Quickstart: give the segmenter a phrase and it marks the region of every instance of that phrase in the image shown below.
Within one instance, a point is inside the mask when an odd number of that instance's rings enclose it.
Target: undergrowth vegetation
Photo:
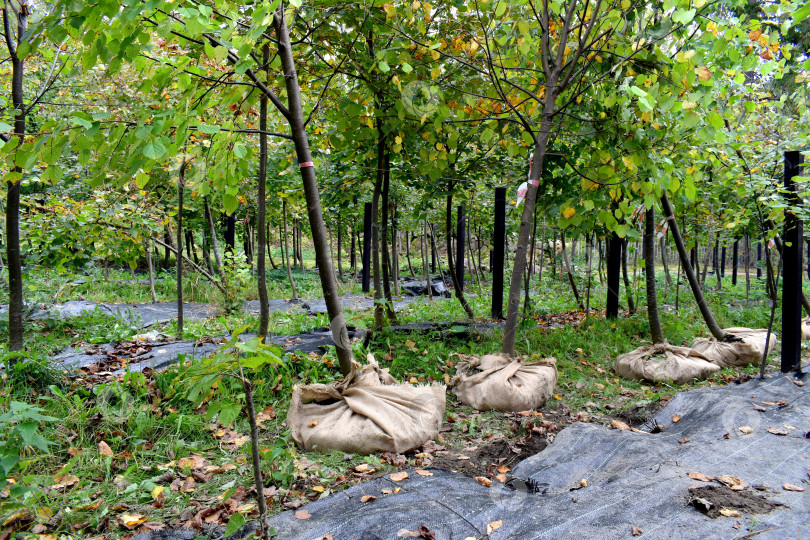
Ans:
[[[185,524],[204,508],[226,515],[250,516],[254,511],[248,422],[244,413],[245,393],[242,384],[213,370],[200,386],[202,361],[187,361],[163,371],[132,372],[97,385],[79,382],[49,358],[71,345],[127,341],[140,330],[134,325],[96,311],[76,318],[27,321],[28,353],[5,356],[0,395],[0,473],[11,480],[0,493],[0,520],[12,530],[34,532],[57,532],[75,538],[104,534],[116,538],[146,524],[150,527]],[[541,412],[549,418],[571,411],[596,422],[648,415],[676,392],[698,386],[723,384],[757,369],[725,369],[709,380],[689,385],[653,384],[621,379],[612,372],[614,358],[641,345],[649,337],[643,296],[637,314],[622,313],[618,320],[605,320],[600,309],[606,291],[598,282],[590,284],[590,314],[578,310],[566,283],[547,274],[541,288],[535,284],[527,313],[518,331],[517,354],[533,357],[556,357],[560,377],[554,395]],[[339,452],[303,454],[295,448],[284,420],[294,384],[329,383],[338,377],[333,350],[322,356],[278,352],[279,361],[248,370],[256,406],[262,471],[271,487],[272,512],[293,508],[399,466],[377,456],[353,456]],[[478,333],[458,324],[441,329],[406,333],[384,330],[374,334],[369,344],[355,343],[355,356],[360,360],[371,354],[398,379],[412,383],[449,380],[457,354],[483,354],[500,350],[501,332],[497,326]],[[470,440],[485,441],[519,436],[524,430],[501,412],[478,413],[460,404],[448,393],[447,428],[440,439],[447,448],[463,448]],[[742,284],[708,292],[708,301],[722,326],[767,327],[770,313],[760,281],[747,294]],[[665,335],[672,344],[686,344],[706,333],[687,286],[664,288],[664,274],[659,276],[661,319]],[[143,295],[144,285],[114,284],[128,274],[112,270],[108,289],[91,280],[67,294],[63,283],[76,278],[43,272],[36,277],[41,292],[62,288],[59,298],[83,293],[86,299],[109,301]],[[464,313],[456,299],[422,299],[398,312],[399,323],[465,321]],[[255,316],[236,311],[206,320],[186,322],[185,338],[225,337],[244,324],[250,332],[259,326]],[[329,325],[326,314],[314,316],[297,308],[271,314],[271,333],[288,336]],[[489,285],[467,284],[468,299],[481,322],[489,322]],[[348,325],[362,329],[373,326],[372,312],[347,312]],[[299,289],[315,296],[318,275],[312,271],[297,276]],[[286,296],[286,275],[271,271],[269,282],[276,298]],[[162,300],[170,300],[169,275],[163,275]],[[171,322],[153,328],[174,336],[176,324]],[[357,291],[357,284],[343,284],[346,290]]]

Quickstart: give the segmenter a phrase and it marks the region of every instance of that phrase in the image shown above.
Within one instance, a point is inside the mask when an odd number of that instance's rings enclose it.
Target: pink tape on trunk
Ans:
[[[303,162],[299,164],[300,169],[301,168],[310,167],[314,167],[313,162]]]

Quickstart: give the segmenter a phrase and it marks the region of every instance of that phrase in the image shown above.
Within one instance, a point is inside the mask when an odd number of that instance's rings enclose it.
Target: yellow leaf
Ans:
[[[152,490],[151,495],[153,499],[158,500],[164,497],[165,497],[164,490],[164,486],[157,486]]]
[[[622,0],[621,5],[623,10],[627,11],[630,7],[631,4],[629,0]]]
[[[323,486],[318,485],[311,488],[312,490],[317,492],[322,493],[326,490],[325,489]]]
[[[502,526],[503,523],[502,520],[498,520],[492,522],[487,525],[486,532],[487,535],[491,535],[492,533]]]
[[[407,471],[402,471],[400,472],[391,474],[390,477],[391,480],[397,482],[401,481],[409,477]]]
[[[138,525],[147,521],[148,518],[140,514],[122,514],[119,518],[123,526],[128,529],[132,530]]]
[[[576,210],[573,208],[565,208],[563,211],[563,217],[566,219],[570,219],[576,214]]]

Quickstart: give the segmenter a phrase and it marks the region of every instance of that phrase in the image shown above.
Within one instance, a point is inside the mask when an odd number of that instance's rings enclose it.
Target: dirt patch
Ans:
[[[735,491],[725,486],[702,486],[689,490],[688,504],[710,517],[715,518],[729,514],[731,510],[746,514],[765,514],[782,505],[766,498],[748,489],[741,491]]]
[[[500,439],[477,447],[473,447],[456,452],[451,451],[437,452],[432,461],[431,467],[459,473],[472,477],[482,476],[487,477],[493,475],[495,467],[504,466],[511,469],[521,461],[536,454],[544,449],[548,444],[547,437],[539,435],[527,435],[517,439]]]
[[[657,402],[641,405],[634,405],[616,413],[613,417],[626,423],[631,427],[638,428],[643,426],[652,427],[658,422],[654,422],[654,415],[656,411],[662,407],[663,403]]]

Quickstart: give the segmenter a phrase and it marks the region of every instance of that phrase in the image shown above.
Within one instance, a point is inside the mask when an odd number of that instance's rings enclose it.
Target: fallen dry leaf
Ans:
[[[689,474],[688,472],[688,477],[692,479],[697,480],[704,482],[710,482],[715,479],[714,478],[714,477],[706,475],[702,473],[698,472],[690,472]]]
[[[724,516],[727,517],[732,517],[737,518],[741,517],[741,514],[736,510],[723,507],[719,509],[719,513]]]
[[[753,433],[754,430],[749,426],[741,426],[740,428],[739,426],[739,431],[744,434],[749,434]]]
[[[748,485],[738,477],[727,475],[722,475],[716,479],[731,489],[737,491],[741,491]]]
[[[392,491],[387,489],[380,490],[382,494],[388,495],[392,494]]]
[[[371,495],[365,495],[361,497],[361,502],[365,503],[368,502],[376,500],[376,497]]]
[[[490,535],[495,531],[500,528],[503,524],[502,520],[498,520],[492,522],[487,525],[486,532],[487,535]]]
[[[200,470],[205,468],[206,464],[205,460],[202,456],[195,455],[186,457],[177,460],[177,466],[183,469]]]
[[[322,486],[318,485],[311,487],[312,491],[314,491],[319,493],[323,493],[325,490],[326,489]]]
[[[586,479],[582,479],[581,481],[580,479],[579,485],[582,487],[587,487],[588,485],[588,483]]]
[[[631,530],[632,535],[635,536],[640,536],[643,534],[642,530],[638,527],[637,526],[633,526]]]
[[[803,492],[806,490],[802,487],[797,485],[786,483],[784,484],[783,485],[783,489],[787,491],[799,492]]]
[[[510,468],[506,466],[502,465],[498,465],[496,468],[496,470],[500,473],[505,473],[510,471]]]
[[[318,425],[318,421],[316,420],[317,421],[313,421],[308,424],[308,427],[312,428],[317,426]]]
[[[680,444],[685,444],[691,441],[690,440],[690,439],[686,437],[679,439],[678,442]]]
[[[788,431],[780,428],[769,427],[767,431],[772,434],[782,436],[789,435]]]
[[[391,474],[389,478],[393,481],[398,482],[399,482],[409,477],[407,471],[403,471]]]
[[[74,486],[79,483],[79,479],[77,476],[69,474],[60,474],[53,477],[53,478],[56,483],[51,486],[51,489],[55,490],[59,490]]]
[[[422,476],[428,476],[426,477],[433,476],[433,474],[431,472],[419,469],[413,469],[415,470],[413,471]]]
[[[370,465],[366,463],[363,463],[353,468],[354,471],[360,473],[364,473],[369,474],[375,472],[375,469],[370,466]]]
[[[98,442],[98,448],[99,454],[103,457],[113,457],[114,453],[109,445],[104,441]]]
[[[624,422],[620,421],[621,420],[612,419],[610,423],[613,428],[621,430],[630,430],[630,426]]]
[[[475,477],[475,480],[486,487],[490,487],[492,484],[492,480],[488,478],[484,477]]]
[[[680,421],[682,417],[676,414],[674,414],[672,418],[673,423],[676,423]]]
[[[140,524],[145,522],[149,519],[140,514],[122,514],[118,517],[121,523],[126,529],[132,530]]]
[[[295,518],[301,520],[306,520],[310,518],[311,518],[311,514],[307,511],[305,509],[301,509],[297,511],[296,511],[294,515]]]
[[[752,402],[752,406],[754,410],[762,412],[768,410],[764,407],[762,407],[762,406]]]

